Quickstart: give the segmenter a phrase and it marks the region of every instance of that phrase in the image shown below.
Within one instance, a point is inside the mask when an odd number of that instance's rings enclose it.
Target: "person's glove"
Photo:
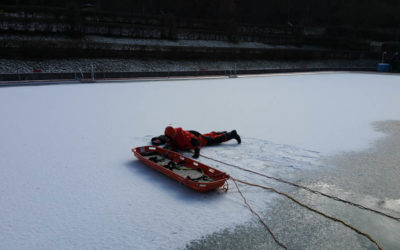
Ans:
[[[191,157],[195,158],[199,158],[200,154],[200,149],[199,148],[195,148],[194,153],[195,154]]]

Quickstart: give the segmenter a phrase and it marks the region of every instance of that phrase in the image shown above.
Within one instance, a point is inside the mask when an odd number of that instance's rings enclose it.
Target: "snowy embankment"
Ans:
[[[150,60],[138,59],[97,59],[84,58],[80,59],[52,59],[34,60],[0,59],[0,74],[10,74],[33,73],[35,69],[43,73],[79,73],[81,69],[84,72],[91,72],[91,66],[95,72],[165,72],[188,71],[211,71],[215,70],[232,71],[235,69],[240,70],[286,69],[298,69],[300,70],[318,68],[365,68],[369,67],[373,68],[377,65],[375,60],[328,60],[306,61],[295,61],[291,62],[283,61],[253,60],[228,61],[202,60],[170,60],[154,59]]]
[[[30,73],[39,71],[45,73],[67,73],[90,72],[93,66],[94,72],[138,72],[181,71],[232,70],[236,69],[241,70],[284,69],[336,68],[361,68],[370,67],[374,68],[377,60],[365,59],[354,60],[336,59],[306,60],[281,61],[277,60],[210,60],[195,58],[191,58],[183,60],[151,59],[140,59],[133,56],[129,58],[120,58],[116,59],[102,58],[51,59],[51,54],[49,59],[19,59],[0,58],[0,74],[7,74]],[[81,39],[74,39],[63,36],[46,36],[0,35],[0,42],[11,48],[15,46],[9,41],[27,42],[32,41],[40,43],[42,41],[48,42],[79,43],[83,46],[86,44],[101,44],[117,51],[119,47],[125,48],[131,46],[145,46],[161,48],[184,48],[188,47],[199,48],[216,48],[231,49],[235,48],[246,49],[274,49],[281,50],[285,49],[296,50],[323,51],[327,49],[311,46],[304,46],[300,48],[288,45],[271,45],[258,42],[242,42],[234,43],[223,41],[185,40],[172,41],[168,40],[115,38],[96,36],[86,36]],[[70,46],[79,46],[75,44]]]
[[[109,83],[0,88],[0,168],[0,249],[168,249],[183,248],[189,242],[214,232],[252,221],[252,215],[245,207],[233,184],[228,192],[196,193],[143,165],[133,157],[130,148],[148,144],[151,137],[162,133],[165,126],[170,125],[201,131],[237,129],[243,138],[241,146],[231,142],[203,149],[200,153],[271,175],[296,181],[296,171],[324,167],[319,164],[320,156],[347,150],[361,150],[382,134],[373,131],[370,123],[377,120],[400,119],[399,76],[393,75],[331,73],[327,74],[297,74],[228,79]],[[245,195],[258,212],[267,213],[271,204],[278,201],[276,196],[265,191],[243,188]],[[223,170],[235,177],[265,183],[261,178],[200,158],[204,162]]]

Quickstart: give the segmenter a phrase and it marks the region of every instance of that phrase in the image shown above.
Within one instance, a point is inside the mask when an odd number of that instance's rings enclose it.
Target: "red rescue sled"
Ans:
[[[149,166],[174,179],[188,187],[201,192],[209,191],[223,186],[229,178],[229,175],[223,172],[175,152],[155,146],[144,146],[131,149],[135,156]]]

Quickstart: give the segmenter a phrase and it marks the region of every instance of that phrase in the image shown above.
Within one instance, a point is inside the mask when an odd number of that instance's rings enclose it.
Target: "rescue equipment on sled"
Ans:
[[[142,147],[137,147],[132,149],[132,151],[136,157],[147,165],[190,188],[202,192],[209,191],[223,186],[230,177],[228,174],[187,157],[176,152],[155,146],[144,146]]]

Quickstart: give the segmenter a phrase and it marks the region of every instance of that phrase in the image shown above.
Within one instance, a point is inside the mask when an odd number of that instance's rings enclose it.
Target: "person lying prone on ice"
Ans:
[[[224,132],[212,132],[204,134],[200,134],[199,132],[192,130],[184,130],[180,127],[176,128],[169,126],[165,130],[164,135],[157,136],[151,139],[152,144],[157,146],[165,144],[170,147],[177,149],[183,150],[187,150],[194,149],[194,153],[193,157],[198,159],[200,152],[200,148],[206,146],[214,145],[217,144],[234,139],[240,144],[241,143],[241,139],[236,130],[232,130],[231,132],[222,131]]]

